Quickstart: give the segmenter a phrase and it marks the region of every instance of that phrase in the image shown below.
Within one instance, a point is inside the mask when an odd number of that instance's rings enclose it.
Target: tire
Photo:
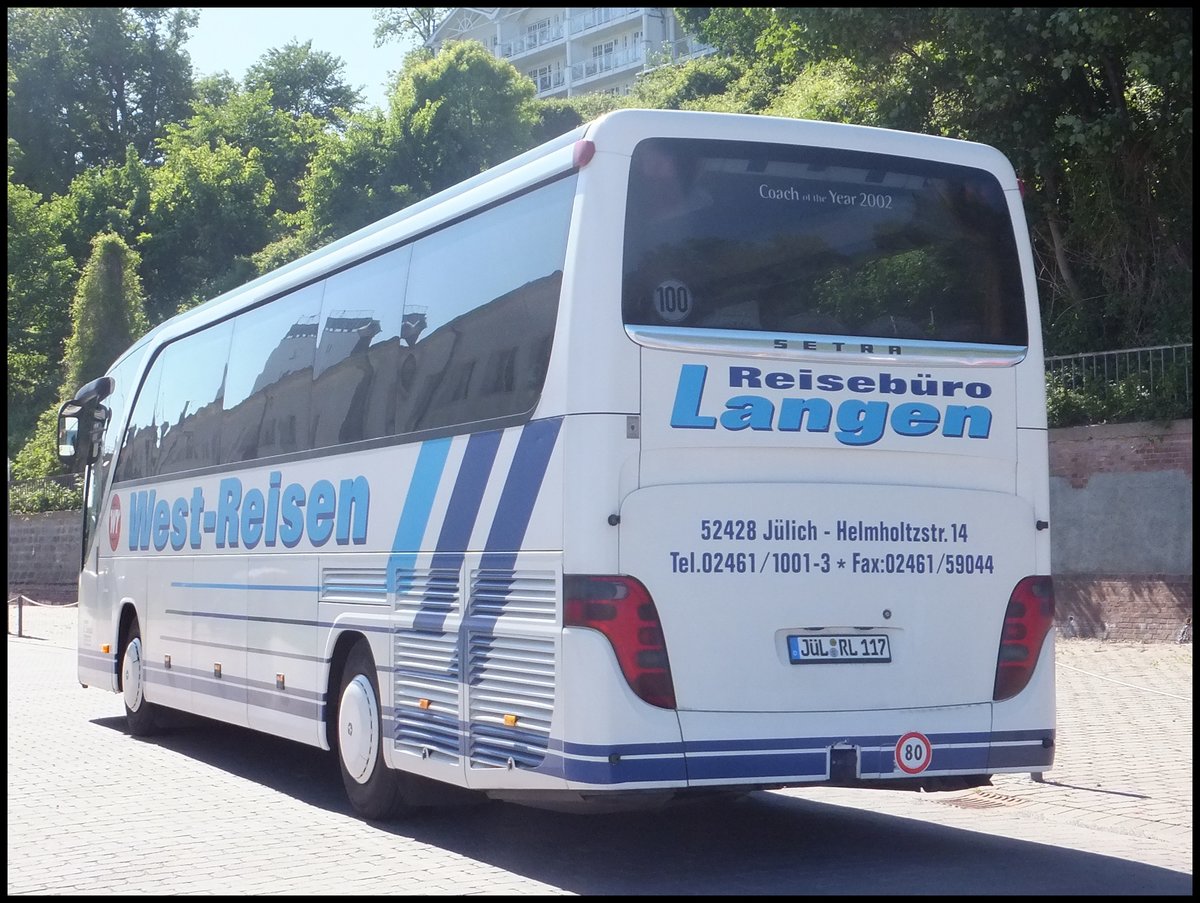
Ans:
[[[365,640],[359,639],[351,650],[343,670],[338,697],[336,717],[337,754],[343,782],[352,806],[359,815],[372,820],[385,820],[401,815],[408,810],[402,791],[402,775],[386,766],[383,755],[382,714],[377,673],[369,645]]]
[[[159,731],[159,721],[157,707],[145,700],[145,670],[139,623],[134,616],[125,638],[121,659],[121,683],[124,700],[127,726],[130,734],[136,737],[151,736]]]

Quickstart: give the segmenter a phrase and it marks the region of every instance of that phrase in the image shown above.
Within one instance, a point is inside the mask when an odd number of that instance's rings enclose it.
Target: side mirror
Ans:
[[[65,468],[72,472],[77,472],[87,465],[93,464],[98,458],[104,433],[110,414],[108,407],[95,401],[85,404],[72,400],[61,405],[58,420],[57,452],[59,460]]]
[[[85,466],[94,463],[98,458],[102,439],[110,414],[109,409],[100,402],[112,392],[113,380],[109,377],[102,377],[82,387],[71,400],[64,403],[59,409],[57,451],[60,462],[71,472],[77,472]]]
[[[66,413],[60,410],[58,426],[58,457],[63,464],[67,465],[74,461],[78,452],[79,417],[77,413]]]

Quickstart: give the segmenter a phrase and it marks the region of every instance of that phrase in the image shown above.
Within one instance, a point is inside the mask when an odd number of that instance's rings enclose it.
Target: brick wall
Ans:
[[[1056,617],[1060,636],[1094,638],[1138,642],[1175,642],[1183,628],[1192,622],[1192,577],[1127,575],[1117,576],[1055,575]]]
[[[1086,488],[1092,478],[1101,474],[1130,473],[1178,472],[1192,479],[1192,420],[1163,423],[1139,423],[1067,428],[1050,431],[1049,458],[1051,476],[1064,478],[1076,489]]]
[[[1173,641],[1192,616],[1192,421],[1106,425],[1050,431],[1052,569],[1054,573],[1059,630],[1066,635],[1137,641]]]

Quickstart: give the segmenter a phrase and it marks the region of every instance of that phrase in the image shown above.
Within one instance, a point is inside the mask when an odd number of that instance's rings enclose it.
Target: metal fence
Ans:
[[[47,511],[79,509],[82,503],[82,478],[77,474],[65,474],[24,481],[9,481],[8,486],[8,514],[33,514]]]
[[[1046,357],[1048,400],[1052,427],[1105,422],[1129,422],[1143,420],[1189,419],[1192,415],[1192,344],[1180,344],[1071,355]]]

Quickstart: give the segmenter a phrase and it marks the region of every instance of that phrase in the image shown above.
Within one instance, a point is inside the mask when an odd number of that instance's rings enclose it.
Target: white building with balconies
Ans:
[[[497,57],[507,60],[533,80],[539,98],[565,97],[591,93],[628,94],[638,74],[656,66],[712,53],[712,48],[687,33],[669,8],[461,8],[453,9],[437,27],[425,45],[437,52],[447,41],[478,40]]]

